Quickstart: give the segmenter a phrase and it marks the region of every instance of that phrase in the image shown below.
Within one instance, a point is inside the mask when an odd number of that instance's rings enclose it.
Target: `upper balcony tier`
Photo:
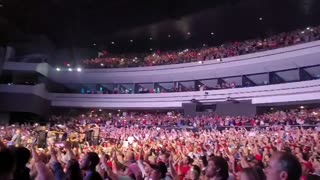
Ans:
[[[3,70],[16,71],[30,71],[37,72],[59,83],[72,83],[76,84],[87,83],[141,83],[164,82],[183,81],[209,79],[224,77],[229,77],[278,71],[292,69],[296,69],[300,67],[312,66],[320,64],[320,41],[313,41],[315,42],[306,43],[288,47],[238,56],[221,59],[220,61],[214,60],[210,60],[199,63],[199,62],[179,64],[147,67],[107,69],[81,69],[80,73],[76,68],[69,72],[68,69],[60,69],[60,71],[46,63],[29,63],[5,62]]]

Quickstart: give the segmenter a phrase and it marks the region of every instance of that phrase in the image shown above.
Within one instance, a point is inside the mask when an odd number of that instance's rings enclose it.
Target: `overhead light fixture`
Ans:
[[[61,69],[60,68],[56,68],[56,71],[61,71]]]
[[[131,44],[133,41],[134,40],[130,40]]]
[[[68,71],[72,72],[72,68],[68,68]]]
[[[212,33],[211,31],[211,35],[214,35],[213,31]]]
[[[111,44],[115,44],[116,43],[112,41]]]
[[[260,21],[264,19],[262,18],[261,16],[259,19]]]
[[[80,72],[83,70],[81,68],[77,68],[77,71]]]

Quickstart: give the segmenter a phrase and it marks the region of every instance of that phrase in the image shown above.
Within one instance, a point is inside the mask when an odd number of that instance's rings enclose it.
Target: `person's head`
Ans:
[[[1,149],[0,154],[0,179],[3,180],[7,180],[12,179],[15,168],[15,158],[13,153],[8,149]]]
[[[166,165],[169,161],[170,154],[166,153],[164,153],[160,155],[159,160],[165,163]]]
[[[302,169],[300,163],[296,157],[290,153],[284,152],[277,152],[275,153],[274,153],[269,163],[266,174],[267,178],[267,180],[299,180],[302,173]]]
[[[201,170],[199,166],[195,165],[192,165],[191,168],[187,173],[185,179],[188,180],[197,180],[199,179],[201,174]]]
[[[266,177],[262,169],[260,168],[244,168],[241,173],[240,178],[240,180],[265,180],[266,178]]]
[[[16,132],[16,134],[21,134],[21,133],[20,129],[17,129]]]
[[[208,165],[205,173],[206,177],[210,178],[217,177],[221,178],[221,180],[227,180],[229,176],[228,164],[226,160],[221,157],[213,157],[208,160]]]
[[[134,159],[135,155],[134,157],[134,152],[130,150],[128,150],[125,155],[125,160],[128,161],[133,161],[135,158]]]
[[[89,152],[83,156],[80,161],[80,168],[84,170],[95,170],[96,167],[99,163],[100,159],[97,153],[93,152]]]
[[[164,162],[158,162],[157,165],[151,165],[151,167],[153,170],[151,174],[151,178],[154,179],[164,179],[166,176],[167,172],[167,168]]]
[[[28,163],[31,158],[31,153],[27,148],[23,147],[11,147],[10,149],[13,153],[15,157],[16,161],[16,164],[17,168],[21,168],[25,167],[27,163]]]
[[[82,173],[80,167],[80,166],[77,160],[72,159],[68,161],[67,165],[66,176],[66,180],[73,180],[82,179]]]

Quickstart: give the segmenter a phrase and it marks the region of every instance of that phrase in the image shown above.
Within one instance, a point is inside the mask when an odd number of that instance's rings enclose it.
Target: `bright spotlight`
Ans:
[[[72,72],[72,68],[68,68],[68,71]]]
[[[104,64],[102,63],[99,65],[104,66]]]
[[[60,68],[56,68],[56,71],[61,71],[61,69]]]
[[[77,68],[77,71],[80,72],[83,70],[81,68]]]

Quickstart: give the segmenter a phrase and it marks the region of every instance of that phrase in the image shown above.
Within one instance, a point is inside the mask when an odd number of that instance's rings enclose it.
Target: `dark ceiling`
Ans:
[[[212,0],[208,1],[202,0],[0,0],[0,30],[2,43],[16,42],[20,43],[33,40],[34,35],[40,35],[48,39],[56,49],[65,48],[90,48],[94,50],[106,49],[111,52],[119,53],[124,52],[142,52],[158,49],[164,50],[191,47],[199,47],[204,44],[209,45],[218,44],[227,41],[236,41],[299,28],[320,24],[320,0]]]

